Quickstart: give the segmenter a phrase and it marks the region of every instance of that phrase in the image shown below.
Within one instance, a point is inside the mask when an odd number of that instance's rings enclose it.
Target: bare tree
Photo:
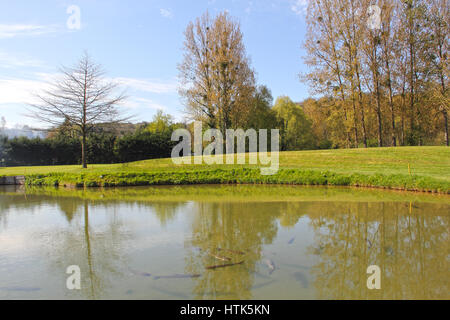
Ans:
[[[226,128],[235,127],[249,110],[249,102],[255,90],[255,82],[254,73],[250,66],[250,61],[246,54],[242,33],[239,24],[225,12],[219,14],[212,19],[207,12],[186,27],[183,52],[185,57],[179,66],[181,85],[180,94],[184,99],[187,111],[194,119],[203,121],[210,127],[219,128],[224,132]]]
[[[50,84],[50,88],[36,96],[39,102],[31,105],[30,116],[44,122],[59,126],[65,122],[77,127],[80,131],[82,148],[81,155],[83,168],[87,168],[86,153],[86,140],[89,132],[97,123],[118,123],[131,119],[121,115],[118,109],[118,105],[124,101],[126,97],[123,93],[116,93],[117,87],[117,83],[107,81],[104,76],[105,72],[101,66],[92,61],[86,52],[74,67],[61,67],[60,71],[61,75]]]
[[[351,145],[351,139],[350,135],[352,128],[349,109],[348,109],[345,91],[345,68],[344,59],[342,59],[343,43],[337,23],[336,14],[340,8],[340,3],[330,0],[321,1],[317,0],[309,1],[307,18],[308,30],[304,44],[307,54],[305,63],[313,69],[305,74],[301,74],[302,81],[308,82],[315,92],[332,96],[336,98],[335,113],[345,134],[345,144],[348,149]]]

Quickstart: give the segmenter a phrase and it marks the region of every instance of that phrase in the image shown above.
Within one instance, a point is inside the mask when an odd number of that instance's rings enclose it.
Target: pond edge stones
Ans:
[[[1,176],[0,179],[0,185],[24,185],[25,183],[25,176]]]

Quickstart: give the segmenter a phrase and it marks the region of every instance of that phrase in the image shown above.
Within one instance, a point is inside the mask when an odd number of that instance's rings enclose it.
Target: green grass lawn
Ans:
[[[69,183],[78,181],[83,183],[90,179],[99,183],[93,185],[136,185],[146,184],[144,179],[154,180],[150,184],[235,183],[276,183],[277,178],[280,183],[299,184],[335,184],[383,187],[414,190],[450,192],[450,147],[399,147],[394,148],[345,149],[286,152],[280,152],[280,170],[278,174],[272,177],[258,176],[259,171],[256,166],[246,165],[174,165],[171,159],[156,159],[123,164],[103,165],[89,165],[88,169],[81,169],[80,165],[68,166],[53,166],[0,168],[0,175],[23,175],[40,179],[50,175],[54,177],[51,183],[56,179],[59,185],[63,180]],[[104,176],[110,179],[107,184],[100,181]],[[127,177],[132,177],[137,181],[126,183]],[[42,180],[34,184],[51,184]],[[120,182],[111,178],[120,176]],[[411,169],[411,176],[408,170],[408,164]],[[339,180],[338,177],[351,179]]]

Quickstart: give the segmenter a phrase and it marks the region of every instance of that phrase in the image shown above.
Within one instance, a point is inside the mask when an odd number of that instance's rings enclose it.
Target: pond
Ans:
[[[450,196],[365,189],[259,185],[255,186],[186,186],[72,190],[68,189],[1,187],[0,192],[0,299],[448,299],[450,272],[449,240]],[[381,277],[381,289],[367,289],[367,267],[377,264]],[[66,283],[71,274],[66,273],[68,267],[74,265],[80,268],[81,289],[69,290]]]

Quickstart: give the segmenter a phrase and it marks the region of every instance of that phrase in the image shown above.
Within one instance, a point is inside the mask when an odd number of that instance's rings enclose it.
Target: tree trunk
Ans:
[[[94,280],[95,276],[94,271],[92,260],[91,244],[89,232],[89,212],[87,200],[85,200],[84,203],[84,229],[86,245],[87,253],[87,259],[89,270],[89,274],[91,289],[91,296],[94,300],[95,299]]]
[[[404,146],[405,146],[405,116],[403,111],[402,110],[401,119],[401,145]]]
[[[357,119],[357,115],[355,99],[355,94],[354,73],[354,65],[352,52],[350,44],[348,47],[348,54],[349,58],[350,68],[349,72],[351,77],[351,92],[352,98],[351,96],[352,101],[353,113],[353,118],[354,122],[353,126],[354,126],[353,130],[354,132],[355,148],[358,148],[358,143],[359,139],[358,134]]]
[[[414,77],[415,69],[415,55],[414,40],[413,42],[414,36],[414,22],[412,16],[411,8],[409,14],[410,15],[409,22],[409,44],[410,66],[410,142],[411,146],[416,144],[415,135],[415,112],[414,108],[415,108],[414,100],[415,90],[414,92],[415,86],[415,81]]]
[[[352,93],[353,96],[352,99],[354,119],[354,132],[355,144],[355,148],[358,148],[358,143],[359,137],[358,137],[357,120],[357,115],[355,102],[353,92]]]
[[[376,81],[376,95],[377,109],[376,114],[377,112],[378,131],[378,146],[381,147],[383,146],[382,133],[382,117],[381,110],[380,91],[378,80],[378,79]]]
[[[366,148],[368,147],[367,140],[367,135],[365,123],[365,113],[364,115],[365,110],[363,102],[362,91],[361,86],[361,82],[358,65],[356,65],[356,72],[358,84],[358,100],[360,108],[361,118],[361,122],[363,137],[364,147]]]
[[[87,168],[86,153],[86,133],[83,129],[82,138],[82,168]]]
[[[394,106],[392,97],[392,93],[390,98],[391,116],[391,127],[392,133],[391,137],[392,141],[392,146],[396,147],[397,146],[395,130],[396,129],[395,124],[395,119]]]
[[[343,88],[340,74],[338,72],[338,76],[340,87],[341,96],[344,113],[345,123],[344,125],[346,133],[347,141],[347,148],[350,148],[351,146],[351,142],[350,133],[347,127],[348,116],[347,115],[347,109],[345,105],[345,95],[343,91]]]
[[[361,120],[363,132],[363,137],[364,147],[367,148],[368,146],[367,140],[367,136],[365,124],[364,108],[362,102],[361,105],[361,111],[360,109],[361,115]]]
[[[444,125],[446,146],[449,146],[449,139],[448,122],[448,114],[446,110],[443,110],[444,121]]]
[[[342,84],[341,79],[339,74],[339,81],[341,89],[341,96],[344,113],[344,117],[345,121],[344,127],[346,132],[346,138],[347,148],[350,148],[351,146],[351,142],[350,133],[347,127],[348,116],[347,115],[347,109],[345,105],[345,96],[342,88]]]
[[[401,111],[401,145],[405,147],[405,141],[406,137],[405,136],[405,132],[406,104],[406,76],[407,78],[406,71],[406,65],[404,70],[403,77],[402,92],[401,96],[402,98]]]
[[[387,79],[389,86],[389,97],[391,116],[391,131],[392,129],[391,140],[392,146],[396,147],[397,146],[395,129],[395,114],[394,110],[393,93],[391,78],[390,64],[387,52],[385,55],[386,65],[388,80]],[[387,46],[386,43],[385,46]]]
[[[374,75],[374,82],[376,102],[377,105],[376,108],[378,132],[378,147],[382,147],[383,146],[382,135],[382,125],[381,102],[380,91],[379,70],[379,66],[377,60],[377,45],[375,37],[372,34],[373,48],[372,58],[373,60],[373,69],[372,71]]]

